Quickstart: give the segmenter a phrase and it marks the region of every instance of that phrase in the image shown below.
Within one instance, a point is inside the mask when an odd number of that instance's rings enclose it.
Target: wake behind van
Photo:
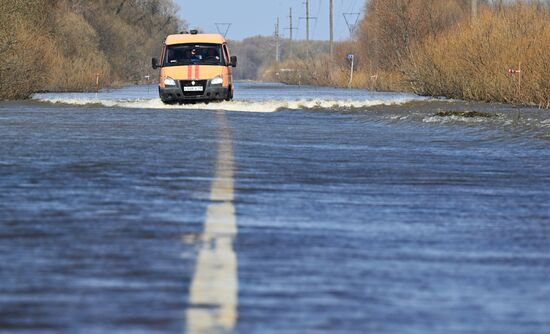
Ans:
[[[237,58],[230,55],[227,43],[221,34],[198,34],[196,30],[188,33],[168,35],[162,48],[160,60],[153,58],[152,63],[153,69],[160,68],[159,87],[159,94],[162,101],[167,104],[217,101],[230,101],[233,97],[234,90],[232,72],[232,68],[237,66]]]

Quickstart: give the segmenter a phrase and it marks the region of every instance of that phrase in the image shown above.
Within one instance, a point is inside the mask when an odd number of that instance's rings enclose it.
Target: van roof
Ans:
[[[166,39],[165,44],[168,45],[180,44],[193,43],[203,43],[222,44],[226,42],[223,36],[219,34],[175,34],[173,35],[169,35]]]

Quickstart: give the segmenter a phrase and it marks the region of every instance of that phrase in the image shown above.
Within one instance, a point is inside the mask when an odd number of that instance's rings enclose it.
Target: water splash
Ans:
[[[250,112],[275,112],[283,110],[362,108],[384,105],[399,105],[415,101],[424,101],[428,99],[413,94],[397,93],[383,93],[360,90],[349,90],[323,87],[319,88],[297,87],[290,96],[282,96],[276,91],[256,87],[252,88],[244,85],[237,88],[235,100],[230,102],[204,103],[181,105],[166,105],[158,97],[156,90],[145,86],[137,86],[97,93],[41,93],[33,95],[33,99],[42,102],[81,106],[97,106],[118,108],[141,109],[210,110],[220,110]]]
[[[404,97],[388,99],[362,100],[312,99],[308,100],[304,99],[291,101],[277,100],[259,101],[241,100],[226,102],[215,102],[207,104],[203,103],[178,105],[166,105],[160,99],[140,100],[117,100],[63,97],[57,96],[49,96],[45,94],[35,94],[32,99],[44,102],[64,104],[68,105],[87,106],[119,107],[133,109],[166,109],[199,110],[220,110],[250,112],[276,112],[282,110],[321,109],[358,108],[362,108],[383,105],[397,105],[415,101],[414,99]]]

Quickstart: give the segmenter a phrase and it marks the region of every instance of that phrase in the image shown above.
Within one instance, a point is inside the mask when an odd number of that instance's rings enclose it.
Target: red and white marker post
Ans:
[[[508,68],[508,73],[512,76],[517,74],[518,76],[518,101],[521,97],[521,92],[522,76],[521,63],[519,63],[519,65],[517,69]]]

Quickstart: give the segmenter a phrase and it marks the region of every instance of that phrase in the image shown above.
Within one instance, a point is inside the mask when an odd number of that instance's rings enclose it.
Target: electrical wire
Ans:
[[[313,29],[312,38],[310,39],[314,39],[313,37],[315,36],[317,28],[320,15],[323,2],[323,0],[320,0],[319,3],[317,14],[315,18],[314,17],[315,23]]]

